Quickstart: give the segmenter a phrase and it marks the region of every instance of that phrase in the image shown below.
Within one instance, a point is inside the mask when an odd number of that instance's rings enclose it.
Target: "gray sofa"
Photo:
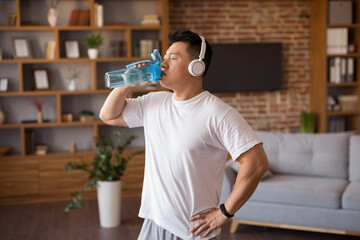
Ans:
[[[360,136],[349,133],[305,134],[288,134],[264,132],[256,132],[263,141],[265,150],[269,160],[271,174],[262,179],[253,195],[249,200],[235,215],[232,221],[230,232],[235,232],[238,224],[250,224],[264,226],[354,235],[360,235]],[[237,172],[235,172],[230,161],[226,166],[221,199],[223,203],[229,195],[234,185]]]

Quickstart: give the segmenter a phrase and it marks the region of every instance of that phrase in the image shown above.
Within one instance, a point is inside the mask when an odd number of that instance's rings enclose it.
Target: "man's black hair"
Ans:
[[[189,30],[185,30],[179,29],[172,31],[169,35],[170,44],[177,42],[184,42],[188,44],[187,51],[191,59],[190,60],[198,59],[200,54],[202,41],[198,34],[195,33]],[[212,54],[212,49],[209,43],[205,40],[206,42],[206,50],[205,55],[203,60],[205,64],[206,67],[203,76],[205,76],[209,68],[211,62]]]

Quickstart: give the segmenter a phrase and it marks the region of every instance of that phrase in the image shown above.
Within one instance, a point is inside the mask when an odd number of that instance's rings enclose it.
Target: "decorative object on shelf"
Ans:
[[[74,40],[70,40],[72,41],[65,41],[65,45],[66,55],[67,58],[78,58],[80,57],[79,46],[78,41]]]
[[[47,0],[48,10],[47,16],[48,22],[51,27],[55,27],[58,19],[58,12],[56,8],[59,1],[57,0]]]
[[[30,45],[29,39],[25,37],[14,37],[12,38],[13,50],[13,57],[17,59],[25,59],[32,58],[32,53]]]
[[[106,139],[103,137],[95,137],[95,146],[96,150],[94,160],[91,164],[81,162],[68,162],[65,167],[67,175],[72,170],[82,170],[89,174],[88,180],[83,186],[82,190],[71,193],[72,198],[69,205],[64,209],[67,211],[85,206],[82,200],[83,192],[91,190],[97,187],[98,193],[98,201],[100,220],[100,225],[103,227],[115,227],[120,224],[121,210],[121,176],[123,176],[125,170],[128,162],[135,155],[144,152],[134,152],[128,156],[124,156],[123,152],[137,136],[131,135],[126,138],[125,142],[121,143],[121,133],[118,129],[114,131],[115,137],[115,143],[111,138]]]
[[[54,41],[49,41],[45,43],[45,47],[46,59],[55,59],[56,47],[56,42]]]
[[[5,116],[4,111],[3,113],[1,106],[0,108],[0,125],[4,123],[5,121]]]
[[[94,3],[94,13],[95,17],[94,18],[95,22],[95,26],[98,27],[103,27],[104,23],[104,9],[103,5],[102,5],[98,3]]]
[[[160,26],[160,16],[157,14],[146,14],[145,16],[144,14],[142,21],[141,20],[141,25],[146,26]]]
[[[94,120],[94,113],[90,110],[82,110],[80,113],[80,121],[83,122],[90,122]]]
[[[73,114],[69,113],[65,113],[63,114],[62,115],[62,122],[72,122],[73,120]]]
[[[43,112],[42,114],[43,103],[37,100],[35,100],[34,99],[33,104],[36,108],[37,110],[37,123],[43,123]]]
[[[16,13],[11,12],[10,14],[9,12],[8,22],[8,26],[15,26],[16,24],[16,19],[17,17]]]
[[[8,78],[0,78],[0,92],[4,92],[8,91]]]
[[[358,96],[356,95],[339,95],[338,98],[341,107],[341,111],[346,112],[350,112],[355,111],[357,110]]]
[[[11,146],[0,146],[0,156],[4,156],[5,155],[11,150]]]
[[[38,68],[40,69],[33,69],[33,77],[34,89],[37,90],[48,90],[50,89],[50,85],[49,76],[47,69],[42,69]]]
[[[302,112],[301,115],[301,132],[304,133],[313,133],[315,132],[316,120],[316,114],[312,112]]]
[[[77,151],[77,146],[74,140],[72,139],[70,147],[70,152],[72,153],[76,153]]]
[[[85,43],[89,48],[88,51],[88,55],[90,59],[96,59],[98,56],[98,48],[102,43],[103,39],[100,31],[96,34],[94,33],[90,33],[85,40],[84,44]]]
[[[76,79],[77,81],[80,77],[81,71],[76,70],[76,68],[68,68],[69,74],[67,77],[69,81],[68,88],[69,91],[75,91],[76,89]]]
[[[35,154],[38,155],[46,155],[48,150],[48,146],[44,145],[36,145],[35,148]]]

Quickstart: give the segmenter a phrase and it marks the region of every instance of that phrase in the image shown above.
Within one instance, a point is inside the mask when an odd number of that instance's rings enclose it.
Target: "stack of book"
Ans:
[[[348,29],[346,28],[328,28],[327,31],[327,43],[326,47],[327,51],[327,54],[347,54],[348,52]]]
[[[95,26],[98,27],[102,27],[104,24],[104,18],[103,11],[104,13],[103,6],[103,5],[96,3],[94,5]]]
[[[160,41],[158,40],[151,40],[144,39],[137,41],[133,41],[132,46],[132,55],[133,57],[150,58],[150,56],[154,49],[160,49]]]
[[[126,41],[120,40],[111,40],[110,43],[110,48],[109,57],[125,57],[127,56]]]
[[[346,57],[331,57],[333,58],[329,58],[329,75],[328,82],[333,83],[337,83],[354,82],[354,69],[355,59],[350,57],[344,58]]]
[[[155,14],[147,14],[143,16],[143,20],[141,21],[141,25],[146,26],[160,26],[160,19],[159,15]]]

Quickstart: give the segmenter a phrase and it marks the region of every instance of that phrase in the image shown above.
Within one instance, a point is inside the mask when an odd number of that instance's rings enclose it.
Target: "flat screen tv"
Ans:
[[[210,67],[203,81],[203,88],[211,92],[233,92],[256,91],[271,91],[280,90],[282,86],[282,43],[236,43],[234,44],[211,44],[213,51],[213,55]]]

